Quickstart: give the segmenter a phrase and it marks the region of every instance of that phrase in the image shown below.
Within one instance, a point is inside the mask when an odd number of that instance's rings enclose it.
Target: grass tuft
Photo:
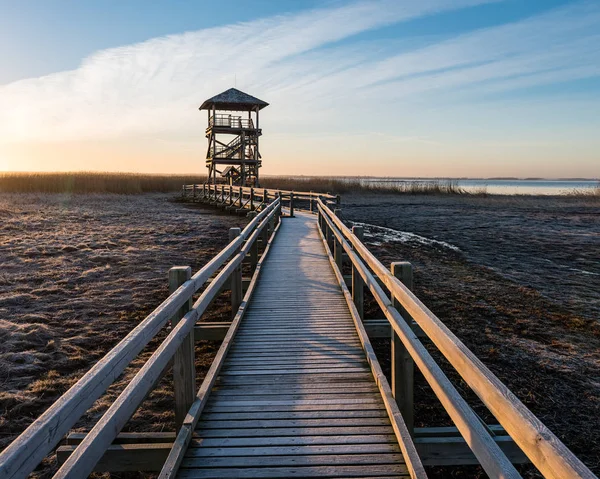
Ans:
[[[578,189],[574,189],[571,191],[566,193],[567,196],[572,197],[591,199],[595,199],[600,200],[600,181],[594,188]]]

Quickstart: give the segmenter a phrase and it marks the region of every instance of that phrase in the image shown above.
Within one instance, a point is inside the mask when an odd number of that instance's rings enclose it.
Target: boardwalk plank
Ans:
[[[248,429],[246,428],[256,429],[289,427],[289,428],[312,427],[331,427],[352,426],[354,427],[363,426],[367,427],[372,426],[380,426],[390,424],[389,419],[385,418],[345,418],[327,419],[320,418],[316,419],[297,419],[275,420],[234,420],[216,421],[206,420],[200,421],[198,426],[204,430],[213,429]]]
[[[211,448],[204,447],[192,448],[188,457],[221,457],[234,456],[238,457],[253,456],[292,456],[297,455],[360,454],[399,453],[400,449],[397,444],[381,443],[373,444],[352,444],[348,445],[342,444],[335,445],[303,446],[283,446],[239,447]]]
[[[281,436],[242,438],[233,437],[219,438],[213,438],[193,439],[189,448],[209,448],[216,447],[220,448],[231,447],[283,446],[322,445],[357,444],[361,445],[368,444],[386,444],[395,443],[395,435],[375,434],[373,435],[331,436]]]
[[[342,454],[337,455],[333,454],[319,455],[289,455],[285,456],[281,455],[271,456],[249,456],[239,457],[235,456],[223,457],[214,457],[210,456],[202,457],[196,457],[190,453],[182,463],[182,468],[195,467],[209,468],[214,467],[225,467],[229,468],[238,467],[262,467],[285,466],[309,466],[364,465],[387,464],[399,464],[402,460],[402,456],[397,453],[353,454]]]
[[[325,478],[340,478],[344,477],[348,478],[353,477],[361,478],[374,477],[408,477],[405,465],[399,465],[339,466],[288,467],[238,468],[210,469],[202,469],[198,468],[181,470],[178,477],[185,479],[208,478],[285,478],[291,477],[300,478],[310,478],[314,477]]]
[[[384,409],[378,410],[341,411],[331,410],[333,411],[298,411],[276,412],[263,411],[251,412],[212,412],[203,415],[203,419],[207,421],[236,420],[260,420],[283,419],[315,419],[326,418],[330,419],[341,418],[363,418],[368,417],[387,418],[387,413]]]

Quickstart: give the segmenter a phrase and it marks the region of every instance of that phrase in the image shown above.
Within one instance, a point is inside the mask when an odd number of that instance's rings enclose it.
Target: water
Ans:
[[[572,193],[575,191],[584,191],[593,189],[599,187],[600,183],[598,180],[561,180],[497,179],[459,179],[455,180],[439,179],[403,178],[362,178],[361,181],[365,183],[381,185],[382,187],[391,186],[396,186],[403,183],[421,183],[450,181],[454,184],[463,189],[470,192],[485,192],[489,194],[512,195],[520,194],[533,195],[562,195]]]

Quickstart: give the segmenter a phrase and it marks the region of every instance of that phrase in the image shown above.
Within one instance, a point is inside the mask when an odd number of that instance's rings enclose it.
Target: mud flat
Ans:
[[[367,245],[384,264],[400,260],[411,261],[415,268],[415,289],[417,294],[502,381],[596,473],[600,473],[600,431],[598,419],[600,412],[600,201],[579,198],[549,197],[400,196],[399,195],[343,195],[342,208],[344,219],[364,223]],[[420,395],[433,398],[417,407],[417,421],[421,426],[447,419],[422,378],[418,378]],[[451,477],[470,477],[480,473],[464,467]],[[456,375],[450,375],[467,397],[474,397]],[[379,347],[378,354],[383,359],[390,350],[384,341]],[[492,421],[484,406],[477,406],[478,413]],[[369,312],[372,317],[381,316],[374,304]]]
[[[190,265],[195,272],[228,243],[228,228],[244,225],[241,217],[217,214],[212,210],[195,208],[172,202],[174,195],[170,194],[114,195],[0,194],[0,450],[6,446],[142,319],[168,296],[167,270],[175,265]],[[163,381],[128,425],[129,430],[173,430],[172,394],[169,382]],[[93,408],[78,426],[85,428],[105,410],[142,363],[139,359]],[[217,345],[199,342],[197,353],[199,378],[203,376],[210,365]],[[45,463],[41,475],[48,474],[54,466]],[[218,304],[212,314],[219,315]],[[146,359],[150,353],[145,351],[141,357]]]

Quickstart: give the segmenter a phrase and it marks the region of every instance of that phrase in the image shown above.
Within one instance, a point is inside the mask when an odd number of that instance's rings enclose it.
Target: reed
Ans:
[[[69,193],[74,194],[97,193],[136,194],[159,192],[179,192],[183,184],[199,184],[206,181],[206,175],[172,175],[94,172],[24,173],[0,173],[0,192],[17,193]],[[480,195],[483,193],[470,193],[460,187],[456,180],[443,180],[386,182],[385,179],[378,183],[366,182],[357,178],[267,176],[261,179],[261,187],[284,190],[326,192],[334,194],[363,193],[378,193],[416,195],[456,195],[471,194]]]
[[[380,182],[366,182],[356,178],[312,177],[298,177],[270,176],[261,178],[261,187],[274,188],[285,190],[328,192],[334,194],[357,193],[378,193],[420,195],[454,195],[471,194],[459,186],[457,180],[441,180],[388,182],[384,179]]]
[[[596,186],[592,188],[580,189],[575,189],[565,194],[570,197],[600,200],[600,181]]]
[[[205,175],[160,175],[125,173],[69,172],[59,172],[55,173],[0,173],[0,192],[23,193],[72,193],[76,194],[97,193],[136,194],[156,192],[168,192],[179,191],[184,184],[201,183],[207,180]]]

